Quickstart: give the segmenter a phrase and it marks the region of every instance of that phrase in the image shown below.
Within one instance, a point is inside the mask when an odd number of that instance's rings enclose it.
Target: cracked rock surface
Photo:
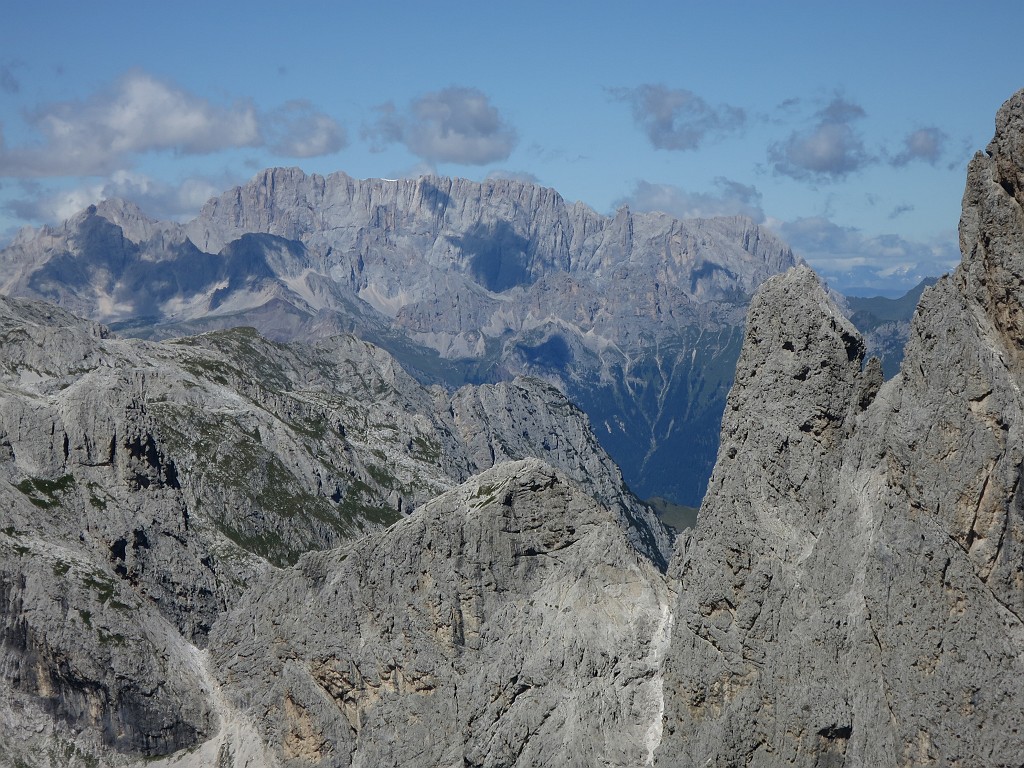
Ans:
[[[269,575],[219,626],[211,640],[212,654],[230,700],[260,717],[261,735],[285,764],[336,766],[361,765],[570,766],[641,765],[649,760],[661,725],[659,663],[668,641],[668,589],[661,574],[626,543],[613,517],[563,474],[536,460],[500,464],[425,505],[412,517],[349,548],[305,556],[292,571]]]

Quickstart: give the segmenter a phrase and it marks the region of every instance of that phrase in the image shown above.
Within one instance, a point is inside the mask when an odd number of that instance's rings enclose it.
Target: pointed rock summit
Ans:
[[[717,466],[693,536],[679,543],[671,572],[681,580],[672,643],[666,666],[666,734],[657,754],[657,765],[1018,765],[1024,750],[1024,500],[1020,484],[1024,453],[1024,368],[1020,363],[1024,339],[1024,219],[1021,212],[1024,134],[1024,91],[999,110],[995,139],[970,163],[960,230],[963,264],[923,294],[900,374],[882,386],[876,361],[861,369],[862,344],[806,273],[796,270],[766,283],[752,306],[735,386],[729,397]]]

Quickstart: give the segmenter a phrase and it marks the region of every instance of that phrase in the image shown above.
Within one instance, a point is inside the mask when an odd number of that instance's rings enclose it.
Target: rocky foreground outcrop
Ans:
[[[1024,754],[1024,526],[1020,481],[1024,456],[1022,373],[1024,277],[1023,153],[1024,91],[1002,106],[993,142],[970,163],[960,230],[963,264],[923,294],[899,376],[879,388],[879,372],[873,364],[861,369],[862,344],[800,271],[768,283],[752,310],[745,345],[726,412],[719,461],[695,531],[679,544],[671,572],[679,584],[672,644],[666,667],[666,736],[656,754],[664,765],[1018,765]]]
[[[15,367],[5,386],[34,394],[4,399],[4,495],[16,515],[0,535],[3,709],[0,748],[10,765],[142,764],[172,766],[703,766],[1020,765],[1024,749],[1024,380],[1024,90],[1000,109],[995,139],[970,165],[961,226],[962,265],[923,294],[900,373],[884,384],[877,360],[864,361],[864,343],[806,267],[769,280],[755,298],[724,422],[718,462],[695,528],[678,538],[667,574],[660,571],[631,526],[613,473],[596,482],[587,476],[586,433],[564,429],[540,447],[566,466],[559,470],[535,458],[505,462],[520,446],[510,426],[526,423],[524,439],[559,422],[557,396],[550,391],[509,416],[520,394],[482,388],[445,401],[450,444],[462,447],[436,462],[480,472],[422,504],[409,516],[333,549],[314,549],[282,568],[260,560],[202,637],[130,580],[118,568],[143,540],[127,536],[105,551],[94,538],[136,496],[108,490],[114,511],[68,523],[66,498],[93,488],[82,456],[105,455],[86,432],[64,429],[53,397],[72,388],[39,361]],[[127,452],[103,470],[174,508],[196,465],[129,439]],[[110,358],[98,326],[77,326],[62,343],[89,367]],[[307,423],[301,397],[283,396],[274,413],[294,427]],[[242,343],[229,335],[171,346],[174,355]],[[282,349],[255,358],[275,361],[289,382],[299,369]],[[75,456],[70,475],[30,473]],[[378,358],[367,381],[400,381]],[[158,531],[189,539],[169,515]],[[284,435],[287,429],[260,421],[260,433]],[[375,425],[359,434],[372,455]],[[216,376],[235,381],[220,355]],[[138,504],[127,523],[151,509]],[[367,376],[353,364],[350,381]]]
[[[565,476],[536,460],[499,465],[430,503],[406,520],[347,549],[307,556],[292,571],[267,578],[219,626],[211,640],[211,656],[230,702],[256,720],[261,738],[285,764],[333,766],[366,765],[556,766],[639,765],[649,762],[662,727],[660,664],[669,639],[669,590],[660,572],[628,545],[614,519]]]
[[[51,305],[4,298],[0,300],[0,579],[0,724],[0,754],[23,760],[37,754],[159,756],[195,747],[217,733],[220,723],[213,683],[199,649],[207,647],[211,629],[262,574],[294,562],[304,553],[343,545],[400,519],[430,499],[493,465],[537,455],[587,486],[618,524],[626,527],[625,546],[657,568],[665,566],[671,542],[651,511],[629,494],[614,463],[601,451],[584,415],[548,385],[530,378],[449,393],[420,386],[387,353],[348,336],[285,347],[244,328],[161,344],[112,338],[103,326],[85,322]]]

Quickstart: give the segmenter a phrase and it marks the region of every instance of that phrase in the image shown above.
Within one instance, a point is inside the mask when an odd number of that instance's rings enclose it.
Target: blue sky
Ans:
[[[190,218],[205,200],[271,165],[296,165],[309,172],[391,177],[432,173],[481,179],[500,174],[535,181],[607,214],[622,205],[686,216],[744,213],[774,230],[836,287],[899,290],[950,268],[957,261],[956,229],[967,161],[991,139],[995,110],[1024,83],[1024,68],[1013,41],[1024,26],[1024,2],[763,2],[271,3],[7,2],[0,37],[0,243],[24,226],[56,222],[104,196],[129,196],[155,218]]]

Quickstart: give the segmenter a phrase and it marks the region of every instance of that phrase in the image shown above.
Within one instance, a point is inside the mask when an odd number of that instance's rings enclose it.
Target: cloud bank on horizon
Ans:
[[[764,18],[738,22],[731,16],[696,19],[688,47],[666,48],[674,28],[628,15],[591,30],[596,41],[613,38],[622,50],[602,46],[583,53],[562,38],[533,62],[507,55],[516,36],[539,43],[559,30],[512,20],[489,28],[491,38],[464,37],[465,52],[419,49],[399,41],[423,39],[430,27],[456,23],[453,13],[387,18],[399,43],[382,50],[356,34],[335,48],[307,48],[271,59],[260,73],[223,66],[231,51],[176,55],[169,47],[177,21],[166,18],[167,32],[96,65],[66,66],[57,40],[75,41],[72,19],[50,48],[33,44],[33,32],[45,29],[42,10],[18,9],[22,17],[0,39],[0,130],[0,240],[7,241],[20,226],[56,223],[104,197],[130,198],[155,218],[189,219],[207,199],[273,165],[300,165],[309,172],[392,177],[431,173],[543,183],[606,214],[625,204],[637,212],[660,211],[682,218],[741,215],[772,228],[838,289],[902,290],[957,263],[956,214],[967,159],[987,138],[949,117],[957,107],[944,102],[885,92],[885,81],[854,79],[866,66],[855,50],[810,80],[781,51],[752,63],[721,56],[718,23],[727,21],[734,50],[763,31]],[[290,14],[266,19],[253,12],[249,32],[291,29]],[[684,4],[659,8],[679,21],[717,12]],[[908,61],[945,60],[941,50],[907,52]],[[628,29],[642,27],[648,38],[637,45],[624,42]],[[806,57],[837,55],[823,43]],[[976,122],[990,127],[994,106]],[[107,9],[98,23],[110,22],[117,9]],[[712,59],[718,68],[693,66]]]

